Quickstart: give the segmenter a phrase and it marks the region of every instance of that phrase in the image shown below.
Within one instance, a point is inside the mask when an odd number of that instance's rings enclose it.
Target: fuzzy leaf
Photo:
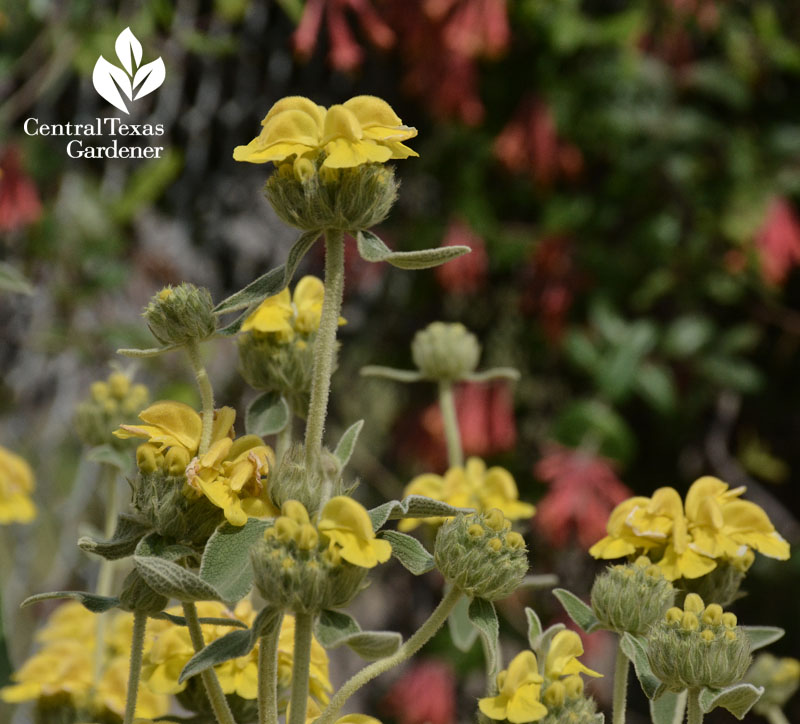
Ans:
[[[459,513],[469,513],[474,511],[469,508],[458,508],[437,500],[417,495],[411,495],[400,501],[390,501],[368,511],[375,531],[381,528],[387,521],[405,518],[448,517],[454,516]]]
[[[248,434],[254,434],[261,437],[277,433],[284,429],[291,419],[291,414],[286,400],[277,392],[266,392],[256,397],[248,406],[245,415],[245,429]]]
[[[234,631],[210,643],[192,657],[187,663],[181,672],[178,683],[182,683],[191,677],[224,662],[247,655],[255,646],[260,636],[264,635],[280,624],[282,617],[279,610],[271,607],[266,607],[260,611],[253,624],[253,629]]]
[[[403,642],[401,634],[389,631],[365,631],[348,638],[343,642],[365,660],[376,660],[390,656],[398,650]]]
[[[19,293],[30,295],[34,293],[34,288],[30,282],[16,268],[5,262],[0,262],[0,292]]]
[[[405,383],[411,383],[421,381],[427,378],[421,372],[414,370],[402,370],[389,367],[373,365],[362,367],[359,373],[363,376],[379,377]]]
[[[193,549],[184,545],[171,543],[154,532],[147,535],[139,541],[133,555],[145,557],[146,556],[162,558],[171,561],[177,561],[183,558],[197,558],[197,552]]]
[[[499,670],[499,623],[496,611],[493,603],[481,598],[474,598],[468,609],[469,620],[478,631],[485,644],[485,650],[487,659],[486,664],[489,678],[493,679]]]
[[[110,445],[101,445],[92,448],[86,453],[86,457],[89,461],[112,466],[116,468],[124,474],[132,467],[133,458],[130,452],[124,452],[117,449]]]
[[[498,379],[504,379],[517,382],[520,378],[520,373],[517,369],[510,367],[497,367],[478,372],[474,372],[464,377],[464,379],[474,382],[483,382]]]
[[[311,231],[303,233],[289,251],[286,263],[271,270],[218,304],[214,310],[217,315],[240,310],[260,303],[265,299],[278,293],[290,283],[301,260],[320,236],[321,231]]]
[[[590,633],[599,627],[599,622],[590,606],[573,594],[565,589],[558,588],[553,590],[553,594],[560,602],[571,619],[585,632]]]
[[[623,635],[620,641],[620,647],[625,654],[632,662],[638,679],[646,696],[650,699],[655,698],[658,693],[661,686],[661,682],[653,673],[650,667],[647,655],[646,644],[645,640],[641,638],[633,636],[626,632]]]
[[[136,568],[144,581],[156,592],[183,602],[208,601],[222,601],[223,597],[215,588],[190,571],[169,560],[153,556],[143,556],[135,555],[133,560]]]
[[[461,596],[448,618],[448,627],[451,639],[456,648],[463,652],[469,651],[474,644],[478,636],[478,631],[472,623],[469,617],[469,610],[470,600],[466,597]]]
[[[687,695],[686,691],[678,693],[669,691],[666,691],[656,699],[650,701],[650,709],[652,724],[683,724]]]
[[[339,611],[327,610],[323,610],[315,624],[315,635],[321,645],[326,648],[334,648],[342,643],[349,636],[359,633],[361,630],[359,625],[352,617],[345,613]]]
[[[752,651],[765,647],[779,640],[785,635],[785,631],[781,628],[768,626],[739,626],[748,637],[750,641]]]
[[[250,549],[258,541],[262,539],[264,532],[272,521],[251,518],[242,526],[233,526],[227,523],[223,524],[212,534],[207,543],[201,561],[199,574],[201,579],[218,591],[226,603],[233,604],[245,596],[252,588],[253,574],[250,562]]]
[[[550,626],[542,632],[538,639],[535,642],[534,650],[544,652],[548,650],[551,642],[555,635],[562,631],[566,630],[566,625],[562,623],[557,623]]]
[[[78,601],[88,610],[94,613],[102,613],[106,611],[119,606],[120,602],[118,598],[78,591],[58,591],[38,594],[27,598],[21,603],[21,607],[25,607],[32,604],[45,600],[54,599],[70,599]]]
[[[346,645],[366,660],[375,660],[389,656],[396,652],[402,643],[402,636],[398,633],[386,631],[362,631],[356,621],[347,614],[329,610],[325,610],[320,615],[315,627],[315,633],[318,640],[325,648],[335,648],[341,645]]]
[[[532,608],[526,607],[525,612],[528,623],[528,630],[527,632],[529,645],[532,650],[535,647],[537,639],[541,636],[543,630],[541,621],[536,612]]]
[[[558,576],[554,574],[532,574],[524,577],[517,590],[523,589],[534,590],[541,589],[552,588],[558,584],[559,580]]]
[[[335,449],[334,454],[340,462],[342,469],[346,466],[350,459],[355,448],[359,435],[364,424],[363,418],[349,426],[340,439]]]
[[[117,354],[131,358],[146,358],[155,357],[168,352],[178,349],[181,345],[172,344],[174,345],[167,345],[162,347],[145,349],[128,348],[118,349]]]
[[[120,514],[117,519],[116,527],[112,536],[109,540],[97,540],[87,536],[81,537],[78,541],[78,545],[83,551],[101,556],[107,560],[115,560],[129,556],[133,554],[139,541],[150,532],[150,528],[133,516],[126,514]]]
[[[381,533],[380,537],[390,542],[392,549],[392,553],[405,568],[415,575],[420,575],[432,570],[435,566],[434,558],[425,548],[420,541],[413,537],[397,531],[388,530]]]
[[[471,251],[469,246],[448,246],[417,251],[397,252],[392,250],[378,237],[374,233],[367,231],[359,231],[356,236],[359,255],[368,262],[380,262],[385,261],[396,267],[404,269],[423,269],[438,266],[448,261]]]
[[[226,326],[217,329],[216,334],[221,337],[229,337],[238,334],[244,322],[258,306],[258,302],[250,306],[242,313]]]
[[[741,683],[719,690],[705,688],[701,690],[699,698],[701,708],[705,714],[718,707],[726,709],[738,719],[742,720],[752,706],[758,701],[764,691],[763,687],[757,687],[748,683]]]
[[[220,617],[198,617],[199,623],[220,626],[228,626],[233,628],[246,629],[250,628],[245,623],[237,619]],[[185,617],[162,611],[154,614],[150,614],[150,618],[165,620],[170,622],[176,625],[183,626],[187,625]]]

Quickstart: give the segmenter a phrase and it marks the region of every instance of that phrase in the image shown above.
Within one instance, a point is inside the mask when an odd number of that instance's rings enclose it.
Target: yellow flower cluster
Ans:
[[[401,159],[419,155],[402,142],[417,136],[416,128],[404,126],[389,104],[377,97],[364,95],[352,98],[343,104],[325,108],[304,97],[294,96],[283,98],[274,104],[263,120],[261,133],[247,145],[235,147],[233,155],[234,160],[254,163],[279,162],[294,156],[296,169],[320,154],[324,155],[323,168],[350,168],[369,163],[383,163],[391,159]]]
[[[324,283],[318,278],[310,275],[302,278],[296,286],[292,295],[287,287],[276,295],[267,298],[259,306],[242,324],[241,332],[251,332],[274,335],[275,339],[282,343],[292,342],[299,335],[301,344],[311,334],[318,331],[324,298]],[[346,320],[340,317],[339,324],[345,324]]]
[[[6,524],[14,522],[27,523],[34,519],[36,515],[36,508],[30,496],[34,488],[34,476],[31,467],[23,458],[0,446],[0,524]]]
[[[35,637],[42,647],[26,661],[12,676],[12,684],[0,690],[0,699],[8,703],[15,703],[65,697],[76,710],[90,717],[106,718],[111,713],[121,717],[124,711],[133,619],[130,613],[116,612],[108,614],[111,618],[103,645],[104,655],[100,678],[96,685],[93,679],[94,655],[96,645],[96,617],[77,602],[70,601],[59,606]],[[167,698],[140,686],[136,712],[138,716],[152,718],[166,714],[169,708]],[[148,637],[156,632],[163,622],[152,621],[148,627]]]
[[[676,490],[668,487],[657,489],[651,498],[636,496],[621,503],[612,512],[607,525],[608,535],[590,548],[590,554],[596,558],[612,559],[644,552],[661,567],[665,577],[670,580],[699,578],[713,570],[721,560],[745,570],[751,565],[756,551],[770,557],[784,560],[789,558],[789,545],[775,530],[767,515],[757,504],[739,499],[745,491],[744,486],[733,489],[717,478],[706,476],[695,481],[688,491],[684,504]]]
[[[404,495],[419,495],[445,502],[456,507],[472,508],[479,512],[485,512],[494,508],[499,509],[509,520],[517,520],[531,517],[535,512],[535,507],[519,500],[519,493],[513,477],[507,469],[497,466],[487,469],[484,461],[476,457],[468,458],[465,467],[456,466],[451,468],[442,476],[430,473],[423,474],[413,479],[404,490]],[[428,518],[426,519],[405,519],[400,521],[398,529],[402,531],[410,531],[421,523],[440,524],[445,518]]]
[[[181,671],[195,653],[187,628],[183,626],[170,625],[162,629],[145,651],[142,676],[150,690],[158,694],[176,694],[184,690],[187,684],[178,682]],[[250,654],[216,665],[215,670],[225,695],[235,694],[244,699],[253,700],[257,698],[258,678],[258,646]],[[327,653],[314,638],[312,642],[309,687],[311,696],[317,703],[326,704],[332,687],[329,678]],[[286,692],[290,686],[293,661],[294,617],[287,615],[283,619],[278,648],[278,672],[279,686]],[[251,627],[256,615],[250,602],[243,599],[231,613],[223,604],[214,602],[202,602],[197,604],[200,617],[227,618],[236,618]],[[202,624],[205,642],[209,644],[234,630],[227,626],[208,624]],[[181,615],[180,609],[172,612]]]
[[[162,401],[151,405],[139,414],[144,425],[122,425],[114,434],[123,439],[134,437],[145,438],[149,441],[137,448],[137,465],[142,472],[154,472],[161,468],[169,476],[186,477],[187,493],[204,496],[212,503],[223,510],[226,518],[232,525],[243,526],[248,517],[262,517],[276,513],[267,494],[266,478],[274,464],[274,452],[258,437],[251,434],[232,439],[235,410],[226,406],[215,411],[210,450],[198,457],[198,452],[202,430],[202,416],[188,405],[171,401]]]
[[[542,719],[548,714],[548,704],[554,708],[560,706],[566,698],[575,698],[583,694],[583,680],[579,677],[581,673],[596,677],[602,676],[582,664],[577,658],[584,653],[579,635],[573,631],[564,630],[557,633],[552,639],[542,668],[532,651],[523,651],[513,659],[506,670],[500,672],[497,677],[498,695],[479,699],[479,709],[484,715],[493,720],[506,720],[514,724],[524,724]]]

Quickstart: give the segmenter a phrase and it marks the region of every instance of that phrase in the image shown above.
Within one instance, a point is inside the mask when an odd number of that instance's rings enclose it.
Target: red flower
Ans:
[[[762,275],[768,283],[779,285],[783,283],[791,270],[800,260],[800,220],[789,202],[784,197],[777,197],[772,199],[768,207],[765,220],[755,239],[755,243],[760,258]]]
[[[503,54],[509,45],[510,37],[506,0],[424,0],[425,13],[431,18],[442,23],[444,45],[451,51],[470,58],[495,58]]]
[[[390,715],[395,717],[402,724],[453,724],[455,720],[455,676],[451,667],[445,662],[429,659],[414,664],[395,682],[384,700],[384,705]]]
[[[22,169],[20,153],[16,147],[10,145],[0,155],[0,232],[9,232],[25,226],[38,220],[42,210],[40,199],[36,188],[32,180]]]
[[[300,57],[307,58],[313,54],[319,36],[324,15],[327,20],[330,47],[329,60],[335,69],[343,71],[354,71],[363,61],[364,51],[357,42],[349,25],[346,15],[348,8],[356,16],[363,31],[374,45],[384,50],[392,47],[395,41],[394,32],[371,5],[369,0],[308,0],[301,21],[294,34],[293,39],[295,50]]]
[[[451,293],[461,295],[468,295],[473,294],[480,290],[485,284],[488,264],[488,258],[483,239],[477,234],[463,221],[457,219],[450,222],[444,239],[443,246],[453,246],[462,245],[469,246],[472,251],[436,268],[435,273],[436,278],[442,288]]]
[[[538,504],[535,523],[553,547],[562,547],[569,543],[571,535],[576,534],[581,547],[588,548],[605,535],[608,517],[615,506],[632,495],[631,490],[618,480],[612,461],[578,449],[569,449],[553,444],[548,447],[543,457],[533,469],[536,477],[550,485],[550,490]]]

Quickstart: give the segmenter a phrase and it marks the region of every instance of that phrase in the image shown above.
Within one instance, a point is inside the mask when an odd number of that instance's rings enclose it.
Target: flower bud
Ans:
[[[564,685],[559,681],[555,681],[545,689],[542,699],[543,702],[548,709],[559,708],[563,706],[566,700],[566,690]]]
[[[746,681],[756,686],[765,688],[762,696],[754,706],[754,712],[763,716],[767,716],[770,709],[776,707],[781,710],[800,686],[800,661],[793,658],[785,658],[779,659],[768,653],[761,653],[756,658],[752,666],[745,676]]]
[[[574,691],[576,685],[568,683],[571,679],[580,677],[569,677],[561,682],[555,682],[546,689],[543,698],[544,703],[548,710],[548,714],[537,722],[537,724],[596,724],[598,715],[596,704],[592,699],[584,697],[581,693],[576,696],[570,696],[569,690],[571,685]],[[566,695],[564,702],[559,706],[548,703],[548,691],[558,683]]]
[[[524,546],[520,547],[517,534],[512,535],[501,512],[493,509],[483,514],[460,514],[445,522],[437,533],[434,555],[437,566],[446,580],[469,596],[494,600],[507,597],[519,586],[528,570],[527,550]],[[476,524],[483,529],[483,535],[476,535]]]
[[[392,168],[370,163],[351,168],[331,169],[321,168],[322,157],[313,160],[305,158],[296,162],[281,164],[268,180],[265,189],[266,196],[280,218],[290,225],[303,230],[335,229],[350,232],[369,228],[378,224],[386,218],[397,196],[397,185]]]
[[[77,405],[75,412],[75,430],[82,442],[89,446],[110,445],[119,450],[130,449],[130,443],[113,435],[113,430],[127,422],[148,404],[149,392],[146,386],[139,384],[131,386],[131,378],[123,372],[113,372],[106,381],[92,383],[89,396]]]
[[[611,566],[595,580],[591,593],[591,604],[595,614],[604,628],[620,633],[628,632],[634,635],[644,635],[653,625],[664,617],[674,600],[675,592],[670,582],[663,577],[657,567],[655,572],[651,569],[649,559],[644,559],[648,562],[641,566],[638,561],[632,564]]]
[[[412,355],[415,365],[428,379],[452,382],[463,378],[475,370],[479,360],[481,348],[477,338],[460,323],[433,322],[424,329],[417,332],[412,342]]]
[[[341,466],[336,457],[328,449],[323,449],[316,469],[309,471],[305,463],[305,450],[302,444],[296,443],[285,453],[270,480],[269,494],[275,506],[280,508],[288,501],[297,501],[312,515],[318,511],[320,496],[325,480],[329,480],[331,484],[332,497],[343,493],[343,484],[341,476]]]
[[[216,329],[216,322],[213,312],[213,303],[209,290],[185,283],[175,287],[166,287],[154,296],[142,313],[153,335],[161,344],[168,345],[175,344],[180,345],[204,340],[213,335]]]
[[[700,577],[693,579],[682,578],[675,582],[675,586],[683,592],[698,594],[704,601],[715,602],[724,607],[729,605],[738,598],[739,591],[749,565],[746,561],[752,562],[754,556],[750,550],[748,555],[737,561],[731,561],[724,559],[717,559],[717,565],[712,571]],[[678,602],[681,603],[681,594],[679,593]]]

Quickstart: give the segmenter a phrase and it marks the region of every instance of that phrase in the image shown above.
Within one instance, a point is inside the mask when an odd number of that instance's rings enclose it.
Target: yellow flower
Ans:
[[[202,416],[189,406],[183,403],[172,401],[159,401],[148,407],[138,415],[145,425],[122,425],[113,434],[123,440],[135,437],[145,438],[162,452],[170,447],[180,447],[186,450],[190,457],[196,456],[198,450],[202,431]],[[223,407],[215,411],[212,433],[212,443],[230,435],[235,417],[235,411],[228,407]]]
[[[539,672],[535,655],[530,651],[523,651],[512,660],[507,670],[501,671],[497,677],[498,696],[479,699],[479,710],[492,720],[507,720],[513,724],[523,724],[541,719],[547,715],[547,710],[540,700],[540,692],[543,679]]]
[[[336,496],[329,501],[323,508],[317,528],[323,533],[338,547],[339,553],[343,559],[354,565],[366,568],[370,568],[388,560],[391,555],[391,546],[388,541],[376,539],[370,519],[366,509],[353,499],[346,496]]]
[[[374,96],[357,96],[340,105],[326,109],[303,97],[293,96],[282,99],[275,103],[263,120],[261,133],[247,145],[235,147],[233,155],[235,160],[254,163],[279,162],[294,156],[297,160],[324,154],[323,168],[349,168],[368,163],[383,163],[391,159],[400,159],[419,155],[401,142],[417,136],[416,129],[404,125],[388,103]]]
[[[34,519],[36,515],[36,508],[30,497],[34,487],[34,479],[33,472],[30,466],[23,458],[0,446],[0,525],[14,522],[27,523]]]
[[[348,714],[336,720],[335,724],[381,724],[380,720],[377,719],[368,715],[352,713],[353,714]]]
[[[510,472],[499,466],[492,467],[487,470],[485,462],[478,457],[470,457],[463,468],[459,466],[451,468],[442,476],[429,473],[421,475],[412,480],[404,491],[404,496],[419,495],[442,501],[454,506],[470,508],[484,512],[496,507],[511,521],[530,517],[535,514],[535,507],[519,500],[519,493],[515,482]],[[422,523],[437,524],[443,522],[445,518],[429,518],[425,519],[403,519],[397,529],[408,532]]]
[[[583,673],[593,677],[601,677],[601,674],[590,669],[580,662],[577,657],[582,655],[584,651],[580,637],[576,632],[568,630],[562,630],[555,635],[551,641],[545,661],[545,676],[549,679],[555,679]]]
[[[268,497],[266,485],[262,479],[267,476],[275,461],[273,452],[257,435],[246,435],[233,440],[227,436],[217,440],[204,455],[194,458],[186,469],[187,484],[193,489],[202,494],[212,503],[223,510],[227,521],[233,525],[243,526],[249,517],[262,517],[278,513]]]

